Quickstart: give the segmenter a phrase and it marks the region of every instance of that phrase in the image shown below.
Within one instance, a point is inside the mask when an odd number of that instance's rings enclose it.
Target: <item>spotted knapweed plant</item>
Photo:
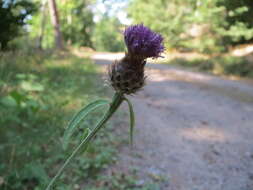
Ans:
[[[70,156],[59,170],[56,175],[51,181],[48,186],[46,190],[49,190],[55,181],[61,174],[64,169],[80,149],[88,144],[97,133],[111,117],[115,113],[122,103],[122,102],[126,101],[129,107],[130,117],[130,141],[132,145],[133,139],[133,133],[135,120],[134,116],[133,107],[130,101],[126,97],[125,95],[130,95],[135,93],[143,87],[145,82],[144,67],[146,63],[146,58],[155,58],[159,57],[164,50],[163,40],[162,36],[152,31],[148,28],[142,24],[131,26],[125,29],[124,34],[124,40],[127,47],[127,51],[125,54],[124,58],[111,64],[108,69],[109,80],[111,85],[115,91],[114,95],[111,102],[104,100],[98,100],[89,104],[80,110],[73,118],[70,122],[64,134],[63,140],[63,144],[66,149],[70,138],[74,131],[77,127],[80,122],[84,120],[87,115],[92,111],[101,106],[109,105],[109,107],[104,115],[101,119],[97,124],[93,130],[87,129],[88,132],[87,135],[75,149]]]

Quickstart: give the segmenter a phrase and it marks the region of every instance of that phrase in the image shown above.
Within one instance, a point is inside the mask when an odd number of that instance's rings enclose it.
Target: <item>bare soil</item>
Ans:
[[[171,66],[150,64],[147,67],[146,75],[148,76],[145,88],[136,95],[129,97],[133,103],[136,116],[136,128],[134,138],[134,146],[132,149],[127,145],[120,149],[119,160],[116,164],[114,169],[122,171],[129,171],[135,170],[140,185],[150,181],[159,184],[161,190],[253,190],[253,85],[239,80],[235,81],[202,73],[195,72]],[[99,64],[103,64],[110,63],[110,59],[94,59]],[[122,138],[126,138],[127,133],[123,133]]]

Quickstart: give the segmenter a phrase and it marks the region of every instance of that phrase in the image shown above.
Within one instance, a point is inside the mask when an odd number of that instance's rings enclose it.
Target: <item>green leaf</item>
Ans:
[[[26,91],[42,91],[44,90],[44,86],[42,84],[35,82],[23,81],[21,84],[21,88]]]
[[[17,75],[16,73],[16,78],[19,79],[23,79],[27,78],[27,75],[23,73],[18,73]]]
[[[87,138],[90,134],[92,131],[90,128],[85,128],[81,138],[82,140]],[[88,143],[86,144],[84,144],[82,150],[79,152],[81,153],[85,152],[87,147],[88,147]]]
[[[11,93],[10,91],[10,96],[15,99],[15,101],[19,104],[27,98],[26,95],[24,95],[17,91],[12,91]]]
[[[5,84],[5,82],[1,80],[0,81],[0,87],[4,86]]]
[[[68,125],[65,131],[63,138],[63,148],[66,149],[68,145],[69,141],[70,138],[74,131],[74,130],[83,119],[92,111],[99,107],[110,103],[109,101],[105,100],[97,100],[89,104],[80,110],[72,119]]]
[[[130,142],[132,146],[133,143],[133,135],[135,122],[135,118],[132,104],[131,103],[127,98],[124,98],[124,99],[128,104],[130,115]]]
[[[91,133],[91,129],[90,128],[86,128],[83,133],[82,138],[83,139],[84,139]]]
[[[26,164],[24,169],[23,172],[23,177],[27,178],[31,178],[34,177],[39,179],[42,184],[46,184],[48,183],[50,179],[45,170],[45,167],[39,162],[34,162]]]
[[[2,104],[7,107],[14,107],[18,106],[18,101],[17,103],[16,99],[9,95],[7,96],[6,96],[0,99],[0,104]]]

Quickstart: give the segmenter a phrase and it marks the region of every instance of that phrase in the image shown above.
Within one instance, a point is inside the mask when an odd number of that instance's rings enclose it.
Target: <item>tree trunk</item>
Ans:
[[[8,41],[6,40],[2,40],[0,43],[0,49],[1,51],[5,51],[8,50],[7,46],[8,48],[7,44],[8,46]]]
[[[51,20],[54,28],[55,44],[55,46],[59,49],[63,49],[62,37],[60,29],[59,16],[57,9],[56,1],[54,0],[48,0],[49,4],[49,8],[51,16]]]
[[[38,47],[41,51],[42,49],[42,43],[44,35],[44,31],[46,22],[46,8],[47,0],[43,0],[45,1],[42,1],[41,12],[42,12],[41,21],[41,25],[39,35],[38,43]]]

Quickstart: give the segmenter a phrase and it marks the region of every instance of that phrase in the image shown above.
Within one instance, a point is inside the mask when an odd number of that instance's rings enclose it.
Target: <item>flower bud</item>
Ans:
[[[124,33],[124,37],[126,45],[127,45],[128,53],[126,53],[125,57],[119,61],[115,61],[114,63],[109,66],[109,75],[111,84],[115,91],[119,92],[123,94],[132,94],[136,92],[144,86],[145,79],[144,72],[144,67],[146,63],[146,59],[150,57],[158,58],[164,50],[163,39],[161,35],[157,34],[141,24],[142,25],[137,25],[131,26],[126,29]]]
[[[145,78],[144,75],[144,67],[146,63],[146,61],[142,59],[135,59],[127,55],[120,61],[116,61],[111,65],[109,67],[109,75],[112,87],[116,90],[114,91],[120,92],[124,94],[130,94],[135,93],[135,92],[143,87]]]

